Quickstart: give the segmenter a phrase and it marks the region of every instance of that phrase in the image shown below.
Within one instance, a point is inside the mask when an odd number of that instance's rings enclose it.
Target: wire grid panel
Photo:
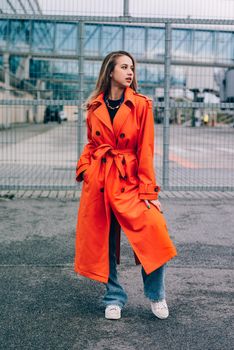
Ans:
[[[231,0],[208,0],[204,2],[203,0],[168,0],[166,1],[156,0],[126,0],[121,1],[111,0],[61,0],[56,1],[38,0],[1,0],[1,10],[3,14],[11,14],[35,16],[39,15],[50,16],[62,15],[63,16],[75,16],[80,15],[89,17],[98,16],[119,17],[117,16],[129,15],[133,17],[149,17],[181,19],[181,18],[188,19],[222,20],[233,19],[234,5]]]
[[[167,158],[163,165],[168,165],[167,182],[163,181],[166,189],[226,190],[234,190],[234,113],[234,88],[232,77],[234,71],[232,67],[234,48],[232,32],[221,25],[214,30],[210,25],[201,27],[196,26],[191,29],[180,28],[172,31],[171,44],[170,89],[168,93],[170,108],[169,120],[170,126],[167,130],[169,134],[168,141],[163,140],[163,147],[169,150]],[[159,107],[158,122],[160,122],[160,111],[163,116],[163,112]],[[222,101],[231,102],[230,105],[222,105]]]
[[[200,124],[200,121],[196,121],[197,127],[191,127],[191,121],[180,126],[175,124],[170,125],[169,163],[169,184],[165,189],[172,190],[234,190],[234,139],[233,135],[234,131],[232,127],[222,122],[215,126],[212,126],[212,119],[210,125]],[[163,163],[162,159],[163,153],[163,129],[162,125],[156,124],[155,153],[155,157],[158,182],[162,184],[162,171]],[[185,108],[177,111],[178,115],[182,117],[191,111]],[[214,115],[219,115],[217,111],[213,111]]]
[[[30,107],[18,105],[10,107],[8,106],[2,106],[0,110],[0,114],[8,115],[8,123],[12,122],[9,128],[5,123],[5,129],[1,131],[1,138],[0,145],[1,149],[0,162],[0,189],[37,189],[74,188],[75,184],[75,171],[77,156],[77,114],[72,118],[72,114],[70,117],[63,112],[61,121],[56,120],[43,123],[23,122],[19,123],[19,114],[24,121],[26,117],[33,118]],[[46,110],[45,106],[37,105],[38,109]],[[14,124],[16,114],[18,122]]]
[[[159,1],[127,1],[119,2],[106,0],[98,1],[93,0],[79,1],[70,0],[53,2],[43,1],[25,1],[2,1],[0,11],[0,92],[1,108],[0,112],[1,160],[1,188],[76,188],[74,177],[75,165],[84,143],[85,125],[82,109],[78,108],[94,89],[101,63],[107,53],[114,50],[129,50],[137,60],[138,91],[153,98],[155,107],[154,114],[156,126],[156,165],[158,181],[163,188],[190,189],[233,189],[233,112],[232,105],[222,107],[221,102],[233,103],[234,89],[232,84],[234,50],[233,19],[234,3],[229,1],[223,6],[219,0],[199,1],[195,2],[184,0],[163,2]],[[210,136],[219,143],[219,148],[210,150],[212,142],[204,144]],[[59,112],[68,119],[59,124],[54,115]],[[171,31],[165,30],[169,23]],[[208,124],[203,118],[208,115]],[[47,115],[48,122],[44,123]],[[221,137],[225,131],[225,137]]]

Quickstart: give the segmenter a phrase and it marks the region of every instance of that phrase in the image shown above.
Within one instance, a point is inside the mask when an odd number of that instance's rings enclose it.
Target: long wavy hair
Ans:
[[[110,75],[112,71],[113,71],[116,64],[117,64],[116,59],[121,56],[127,56],[132,60],[133,64],[134,71],[133,80],[130,86],[135,92],[137,90],[136,69],[136,63],[134,57],[129,53],[125,51],[114,51],[110,53],[104,58],[104,59],[101,66],[95,89],[87,99],[85,102],[84,106],[87,110],[88,109],[90,104],[99,94],[103,92],[104,94],[109,93],[111,86],[111,82]]]

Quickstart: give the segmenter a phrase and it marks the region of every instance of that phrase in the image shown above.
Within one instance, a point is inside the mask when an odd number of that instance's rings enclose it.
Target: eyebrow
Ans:
[[[128,66],[128,64],[124,63],[120,64],[123,66],[123,65]],[[132,65],[130,66],[134,68],[134,65]]]

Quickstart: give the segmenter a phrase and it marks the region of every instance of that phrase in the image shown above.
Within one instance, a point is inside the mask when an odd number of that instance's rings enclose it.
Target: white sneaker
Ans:
[[[121,310],[120,306],[116,305],[108,305],[105,310],[105,318],[108,319],[112,320],[116,320],[121,318]]]
[[[157,302],[151,302],[151,309],[154,315],[160,319],[165,319],[169,316],[169,312],[167,304],[165,299],[162,300]]]

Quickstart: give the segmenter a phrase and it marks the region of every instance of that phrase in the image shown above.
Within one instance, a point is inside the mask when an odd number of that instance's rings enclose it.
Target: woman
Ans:
[[[151,101],[146,97],[136,92],[137,87],[135,71],[135,62],[133,57],[125,51],[117,51],[107,55],[102,64],[95,90],[87,102],[87,119],[88,143],[85,147],[77,164],[76,175],[77,182],[84,180],[79,208],[76,239],[75,271],[84,276],[105,283],[106,291],[103,301],[106,307],[104,316],[108,319],[120,319],[121,311],[127,300],[127,296],[117,279],[116,263],[119,259],[119,241],[120,225],[125,233],[133,249],[137,263],[141,263],[145,296],[150,299],[152,312],[159,318],[167,318],[169,313],[165,297],[164,279],[165,275],[165,263],[176,255],[176,250],[169,237],[158,196],[160,188],[156,185],[153,165],[154,145],[154,124]]]

